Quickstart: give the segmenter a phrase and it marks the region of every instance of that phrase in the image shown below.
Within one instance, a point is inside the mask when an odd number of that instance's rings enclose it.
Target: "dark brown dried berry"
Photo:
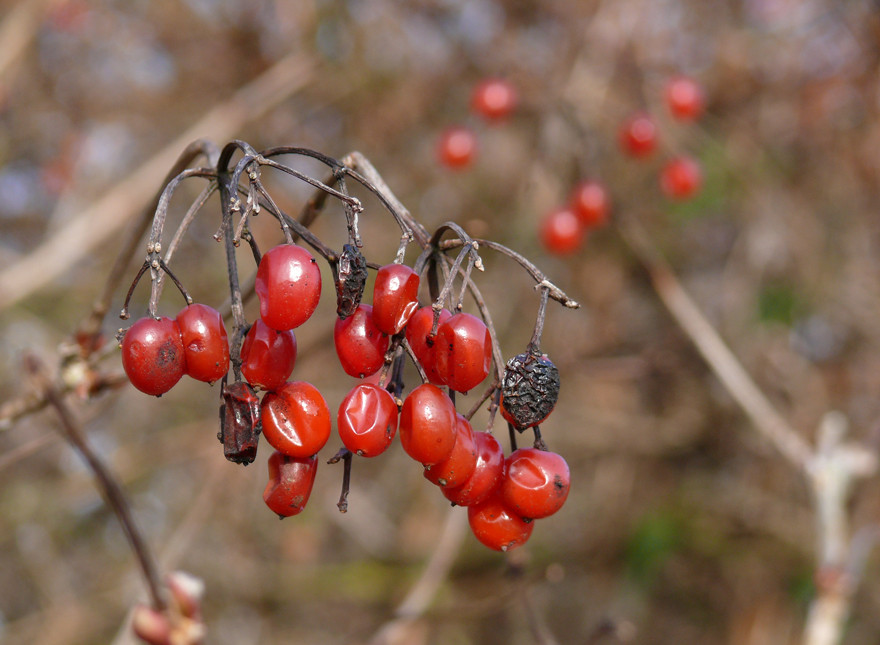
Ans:
[[[256,456],[259,435],[261,430],[260,400],[251,386],[244,382],[238,381],[229,386],[223,385],[222,398],[223,403],[220,408],[220,431],[217,438],[224,444],[224,454],[227,460],[245,465],[253,462]]]
[[[337,295],[337,315],[343,319],[352,315],[360,303],[367,278],[367,261],[357,248],[349,244],[345,244],[338,261],[338,275],[336,283]]]
[[[501,406],[502,416],[516,427],[521,432],[526,428],[535,426],[543,422],[549,415],[557,402],[560,384],[559,374],[556,367],[546,354],[540,355],[525,352],[508,359],[502,381],[502,395]]]

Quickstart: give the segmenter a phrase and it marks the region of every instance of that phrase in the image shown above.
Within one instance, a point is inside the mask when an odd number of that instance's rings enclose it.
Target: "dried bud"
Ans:
[[[164,614],[146,605],[140,604],[134,607],[132,618],[132,628],[136,636],[149,645],[171,645],[171,627],[170,622]]]
[[[220,431],[217,438],[224,444],[224,455],[229,461],[246,465],[254,461],[256,455],[259,435],[261,431],[260,401],[252,387],[244,382],[238,381],[229,386],[223,385],[222,398],[223,402],[220,408]]]
[[[557,402],[560,384],[559,374],[556,367],[545,354],[539,355],[525,352],[511,358],[506,365],[502,383],[502,398],[501,403],[502,415],[520,431],[540,424],[548,417]]]
[[[337,293],[337,313],[340,318],[346,318],[354,313],[361,301],[367,278],[367,261],[357,248],[349,244],[345,244],[338,261],[338,278],[336,283]]]

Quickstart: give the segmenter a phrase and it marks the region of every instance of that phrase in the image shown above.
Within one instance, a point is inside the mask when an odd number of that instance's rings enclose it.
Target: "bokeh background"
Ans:
[[[559,643],[798,643],[815,574],[814,516],[805,483],[754,430],[659,303],[643,270],[611,224],[591,235],[578,253],[562,259],[543,251],[536,233],[542,215],[564,201],[575,182],[589,176],[606,184],[618,215],[639,219],[695,299],[767,395],[809,442],[826,410],[846,413],[854,438],[874,441],[880,412],[880,289],[878,201],[880,182],[880,13],[868,0],[660,0],[434,1],[26,0],[0,4],[0,332],[0,398],[6,402],[27,392],[21,357],[28,350],[57,365],[60,345],[89,313],[133,216],[162,184],[143,167],[184,135],[244,139],[258,147],[301,144],[337,157],[358,149],[374,163],[398,197],[429,229],[449,219],[525,253],[583,306],[575,312],[550,304],[544,346],[563,376],[559,405],[542,432],[572,466],[572,492],[564,510],[538,523],[529,544],[508,559],[464,534],[433,604],[404,631],[406,643],[532,643],[547,629]],[[209,643],[368,643],[389,620],[433,554],[451,509],[397,445],[379,459],[356,461],[348,515],[335,509],[342,469],[322,464],[307,512],[281,523],[262,504],[267,449],[249,469],[227,463],[215,438],[218,388],[185,380],[158,401],[127,388],[72,403],[93,444],[125,485],[140,523],[163,563],[203,578]],[[0,643],[127,643],[126,613],[144,593],[125,540],[77,455],[57,437],[55,416],[45,411],[0,428]],[[538,299],[527,276],[487,250],[478,281],[489,303],[506,357],[522,351],[531,334]],[[354,382],[337,366],[332,343],[333,298],[326,292],[315,318],[297,332],[300,350],[294,377],[317,384],[333,410]],[[195,224],[174,265],[196,299],[219,308],[227,296],[221,247],[210,238],[220,222],[215,202]],[[880,564],[870,557],[844,636],[845,644],[876,643],[880,634]],[[469,114],[470,92],[486,76],[503,76],[519,89],[521,102],[513,118],[491,127]],[[672,203],[658,191],[657,172],[664,159],[685,152],[701,161],[706,181],[697,199]],[[707,112],[694,125],[673,122],[662,103],[664,83],[679,73],[697,78],[707,94]],[[618,125],[636,110],[649,110],[660,123],[661,149],[646,161],[633,161],[618,149]],[[438,165],[434,144],[443,127],[468,124],[479,136],[479,156],[470,169],[455,173]],[[388,215],[367,198],[363,222],[366,257],[381,264],[392,260],[398,237]],[[880,502],[876,479],[859,485],[849,509],[856,528],[876,523]],[[62,270],[10,273],[60,234]],[[270,189],[285,209],[295,213],[311,193],[303,185],[277,180]],[[341,210],[331,205],[314,230],[333,247],[345,240]],[[112,203],[119,213],[82,226],[82,218],[120,185],[132,196]],[[253,228],[263,246],[280,239],[267,217]],[[119,326],[120,291],[103,326],[109,341]],[[185,186],[171,211],[178,219],[198,190]],[[159,311],[173,316],[183,303],[169,289]],[[133,318],[145,314],[148,288],[135,292]],[[119,353],[109,352],[99,369],[119,373]],[[209,114],[221,114],[200,133],[189,130]],[[242,280],[253,274],[244,254]]]

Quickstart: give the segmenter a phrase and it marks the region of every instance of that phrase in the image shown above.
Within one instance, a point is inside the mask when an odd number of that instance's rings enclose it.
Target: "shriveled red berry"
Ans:
[[[329,410],[323,397],[315,386],[306,382],[299,381],[288,383],[274,392],[264,395],[261,405],[261,417],[264,437],[275,449],[289,456],[296,457],[308,457],[315,454],[326,444],[331,432],[331,423]]]
[[[431,336],[431,331],[433,326],[434,312],[431,306],[426,306],[417,310],[412,316],[406,327],[406,338],[423,369],[428,379],[432,384],[441,385],[445,384],[437,369],[437,335]],[[440,311],[437,328],[452,316],[451,312],[445,308]]]
[[[674,118],[684,121],[696,120],[702,114],[704,107],[704,98],[703,91],[699,83],[691,77],[680,76],[669,80],[665,90],[665,97],[670,113]]]
[[[339,407],[337,417],[337,426],[340,438],[347,449],[353,453],[365,457],[374,457],[385,451],[390,445],[397,431],[398,419],[398,409],[393,397],[387,390],[371,383],[362,383],[352,388]]]
[[[509,508],[521,517],[533,519],[547,517],[555,513],[562,507],[568,496],[570,485],[570,471],[565,459],[556,453],[532,448],[523,448],[515,451],[506,459],[505,470],[500,489],[503,501]]]
[[[468,128],[461,126],[454,126],[448,128],[441,133],[437,143],[437,153],[439,161],[445,166],[451,169],[460,170],[470,166],[477,154],[477,140],[475,134]]]
[[[260,400],[253,389],[248,383],[237,381],[229,385],[223,385],[221,396],[222,403],[220,409],[220,431],[217,436],[224,447],[224,456],[231,462],[246,465],[253,462],[256,456],[261,425]]]
[[[485,323],[480,318],[467,313],[461,312],[453,315],[438,327],[436,357],[438,375],[452,390],[466,392],[478,385],[485,379],[491,366],[492,347],[490,333]]]
[[[444,496],[455,504],[462,506],[468,506],[481,502],[490,496],[500,485],[503,474],[505,461],[503,451],[497,439],[491,434],[487,432],[474,432],[474,441],[477,454],[477,460],[473,474],[461,485],[457,487],[444,487],[442,491]]]
[[[519,430],[535,426],[543,422],[553,410],[558,399],[560,384],[558,369],[546,354],[537,354],[527,351],[508,359],[502,379],[502,391],[501,408],[502,416]]]
[[[671,199],[680,200],[686,200],[694,196],[702,186],[702,172],[699,163],[690,157],[679,157],[668,161],[661,171],[660,183],[662,191]]]
[[[263,492],[263,500],[271,510],[282,518],[297,515],[303,511],[309,499],[315,479],[318,465],[317,455],[302,458],[289,456],[277,451],[269,457],[268,464],[269,480]]]
[[[420,279],[413,269],[403,264],[390,264],[382,267],[378,270],[374,286],[373,299],[373,321],[384,334],[393,335],[401,331],[418,308],[418,294]]]
[[[263,255],[258,268],[255,281],[255,289],[260,301],[260,316],[269,327],[278,331],[291,330],[303,324],[313,313],[320,299],[321,287],[321,274],[315,259],[307,249],[294,244],[282,244],[271,249]]]
[[[357,307],[352,315],[344,319],[337,318],[334,328],[334,341],[337,354],[344,371],[351,376],[363,378],[377,372],[384,364],[384,357],[389,345],[389,338],[377,328],[373,320],[373,306],[362,304]]]
[[[545,216],[541,223],[539,232],[541,241],[545,249],[550,253],[563,256],[572,254],[581,248],[585,238],[585,227],[579,217],[568,207],[562,207],[551,211]]]
[[[178,313],[176,320],[180,330],[185,354],[186,374],[197,380],[211,383],[223,377],[228,371],[230,357],[227,333],[222,318],[218,311],[207,305],[196,303],[186,307]]]
[[[607,223],[610,201],[607,190],[603,184],[593,180],[585,180],[576,185],[570,196],[570,206],[585,227],[592,228],[602,226]]]
[[[456,415],[456,440],[452,451],[446,459],[424,470],[424,477],[438,486],[454,488],[465,483],[475,471],[477,460],[477,453],[473,429],[467,419],[461,414]]]
[[[471,99],[471,108],[473,112],[489,121],[501,121],[510,116],[517,106],[518,96],[516,89],[509,81],[499,78],[489,78],[482,81],[475,87]]]
[[[627,119],[622,125],[620,131],[620,143],[623,151],[634,157],[645,157],[651,154],[657,147],[657,127],[652,117],[645,113],[638,113]]]
[[[241,347],[242,374],[251,385],[272,391],[284,385],[294,368],[297,354],[297,344],[293,330],[278,331],[266,325],[261,319],[257,319],[246,335]]]
[[[415,460],[425,465],[431,465],[441,462],[451,454],[456,440],[456,413],[454,405],[448,396],[437,387],[431,384],[424,384],[415,388],[405,399],[400,413],[399,428],[401,443],[406,453]]]
[[[482,502],[468,507],[468,519],[472,532],[479,541],[489,548],[500,551],[507,551],[523,544],[530,538],[535,523],[525,521],[508,508],[497,494]]]
[[[126,332],[123,338],[121,350],[123,367],[132,385],[142,392],[158,396],[168,391],[180,380],[186,369],[184,348],[179,327],[175,321],[167,317],[158,318],[144,317],[135,322]]]

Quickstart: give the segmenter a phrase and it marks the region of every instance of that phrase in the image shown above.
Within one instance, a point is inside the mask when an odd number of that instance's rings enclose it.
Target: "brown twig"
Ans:
[[[111,472],[90,446],[84,434],[60,392],[46,372],[46,368],[34,354],[27,354],[24,359],[24,366],[34,385],[34,389],[44,392],[48,402],[55,410],[61,423],[61,434],[82,457],[94,475],[102,495],[119,520],[139,565],[150,595],[153,608],[160,612],[167,607],[161,591],[161,579],[154,557],[134,520],[126,497],[121,487]]]

